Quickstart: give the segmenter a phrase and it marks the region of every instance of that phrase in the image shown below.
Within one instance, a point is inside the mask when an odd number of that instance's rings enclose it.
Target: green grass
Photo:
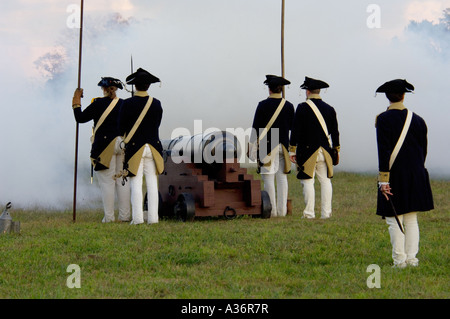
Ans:
[[[293,201],[293,214],[284,218],[256,219],[245,216],[233,220],[209,219],[185,223],[165,219],[154,225],[129,225],[125,223],[102,224],[103,211],[77,211],[77,222],[72,223],[72,211],[56,212],[11,210],[12,219],[21,222],[21,234],[5,234],[0,236],[0,298],[163,298],[167,299],[222,298],[270,298],[279,299],[334,298],[378,299],[391,298],[450,298],[449,277],[449,181],[432,181],[436,210],[419,214],[420,239],[419,268],[391,269],[391,247],[385,221],[375,215],[376,199],[376,176],[338,172],[333,179],[333,217],[328,220],[306,220],[301,218],[303,203],[301,184],[290,174],[290,197]],[[69,289],[65,283],[70,274],[66,270],[71,263],[81,267],[81,289]],[[370,274],[366,267],[375,263],[381,267],[381,288],[368,288],[366,282]],[[316,213],[320,204],[319,193],[316,203]]]

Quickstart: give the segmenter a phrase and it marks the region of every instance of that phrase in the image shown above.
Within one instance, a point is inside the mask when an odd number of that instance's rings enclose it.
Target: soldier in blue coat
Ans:
[[[122,184],[120,177],[124,158],[123,152],[120,148],[122,137],[119,131],[118,120],[121,106],[123,101],[116,96],[116,91],[123,88],[120,80],[110,77],[103,77],[98,84],[103,90],[104,97],[93,99],[92,103],[82,112],[81,105],[82,89],[77,89],[74,94],[73,101],[73,110],[75,118],[78,123],[84,123],[94,120],[94,130],[92,138],[91,161],[97,177],[101,191],[104,211],[103,223],[115,221],[114,210],[115,193],[117,194],[119,210],[118,219],[121,221],[129,221],[131,217],[130,204],[130,187],[129,183]]]
[[[131,224],[140,224],[144,223],[143,209],[143,193],[142,189],[143,181],[143,176],[145,176],[148,200],[148,213],[147,224],[158,223],[158,207],[159,197],[157,180],[157,176],[164,171],[164,162],[162,156],[162,147],[159,135],[159,129],[162,118],[163,111],[160,101],[150,96],[147,91],[152,83],[161,82],[158,78],[140,67],[136,72],[128,76],[126,80],[128,84],[135,85],[136,91],[133,97],[126,99],[123,104],[120,121],[120,127],[125,139],[125,161],[124,168],[130,178],[131,186],[132,220]]]
[[[255,143],[259,138],[258,159],[258,170],[261,175],[264,185],[264,189],[269,195],[272,206],[271,216],[286,216],[287,212],[288,184],[287,176],[291,169],[291,164],[289,156],[289,142],[290,132],[294,115],[294,109],[293,105],[282,97],[282,87],[291,83],[282,77],[267,74],[264,83],[268,86],[269,92],[269,97],[258,104],[254,117],[250,142]],[[264,136],[262,135],[279,106],[281,110],[273,123]],[[277,190],[275,193],[275,180],[276,178]]]
[[[339,159],[340,143],[337,117],[335,109],[330,105],[323,101],[320,95],[320,90],[329,86],[326,82],[308,77],[305,77],[304,83],[299,87],[306,90],[307,102],[300,103],[296,109],[290,142],[291,160],[298,165],[298,171],[297,178],[302,181],[305,204],[305,208],[303,212],[303,218],[315,218],[315,197],[314,180],[316,175],[321,185],[321,218],[325,219],[331,217],[332,213],[332,188],[331,179],[333,176],[333,165],[337,165]],[[323,118],[329,136],[327,136],[318,118],[313,109],[308,103],[313,103]]]
[[[425,162],[427,154],[427,127],[425,121],[418,115],[406,109],[403,103],[405,94],[414,90],[414,86],[402,79],[397,79],[385,83],[378,88],[376,92],[385,93],[390,104],[386,111],[378,115],[376,121],[376,131],[378,150],[379,176],[379,187],[377,201],[377,214],[386,219],[389,229],[392,247],[392,256],[395,267],[403,268],[407,265],[418,266],[416,255],[419,249],[419,229],[417,219],[417,212],[433,210],[434,206],[428,172],[425,166]],[[405,135],[402,142],[402,131]]]

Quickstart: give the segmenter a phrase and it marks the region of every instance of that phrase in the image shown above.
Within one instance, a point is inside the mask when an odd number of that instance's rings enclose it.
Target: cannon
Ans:
[[[261,180],[253,180],[253,175],[248,173],[246,168],[242,168],[238,160],[241,154],[241,147],[238,139],[232,133],[225,131],[215,131],[208,134],[199,134],[191,136],[181,136],[171,140],[162,141],[165,170],[159,177],[159,216],[180,219],[184,221],[191,221],[198,217],[216,216],[231,219],[241,215],[252,215],[252,217],[270,218],[271,208],[270,199],[266,191],[261,190]],[[145,200],[144,205],[145,212],[147,204]]]

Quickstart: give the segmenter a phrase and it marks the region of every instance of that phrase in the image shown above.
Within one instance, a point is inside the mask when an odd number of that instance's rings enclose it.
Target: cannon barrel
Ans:
[[[238,138],[232,133],[225,131],[214,131],[207,134],[199,134],[191,136],[180,136],[171,140],[163,140],[162,143],[163,149],[167,156],[170,156],[175,163],[179,163],[216,164],[234,161],[233,160],[240,157],[241,153],[241,147]]]

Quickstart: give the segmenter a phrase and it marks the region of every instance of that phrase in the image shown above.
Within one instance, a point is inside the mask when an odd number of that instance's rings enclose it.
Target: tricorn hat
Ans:
[[[122,83],[120,80],[110,77],[102,77],[101,81],[98,84],[98,86],[105,87],[109,87],[113,86],[119,88],[119,89],[123,89]]]
[[[414,90],[414,86],[403,79],[396,79],[385,83],[379,87],[376,91],[378,93],[408,93],[413,91]]]
[[[273,75],[266,75],[266,79],[264,82],[264,84],[271,86],[280,86],[289,85],[291,82],[287,80],[282,77]]]
[[[319,80],[307,77],[306,75],[305,78],[304,82],[300,87],[301,89],[314,90],[326,88],[330,87],[329,86],[326,82]]]
[[[150,84],[158,82],[161,80],[147,71],[141,68],[140,67],[137,71],[130,75],[126,78],[126,83],[129,84]]]

